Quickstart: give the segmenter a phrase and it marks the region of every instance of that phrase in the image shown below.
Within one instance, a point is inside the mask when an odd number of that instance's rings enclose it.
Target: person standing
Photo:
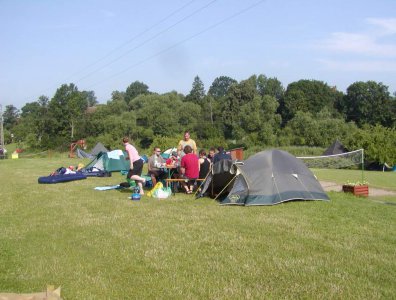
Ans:
[[[185,152],[183,151],[184,149],[187,145],[191,147],[192,151],[192,153],[196,155],[197,153],[197,149],[196,144],[194,140],[190,138],[190,134],[189,131],[185,131],[184,134],[184,138],[178,142],[178,153],[179,157],[180,157],[184,156]]]
[[[139,155],[137,149],[129,143],[129,138],[125,136],[122,140],[122,141],[125,147],[125,149],[128,155],[127,160],[131,161],[130,162],[130,169],[128,173],[127,178],[129,178],[135,181],[139,187],[141,196],[142,195],[144,195],[143,186],[144,182],[145,184],[145,179],[141,176],[143,168],[143,160]]]

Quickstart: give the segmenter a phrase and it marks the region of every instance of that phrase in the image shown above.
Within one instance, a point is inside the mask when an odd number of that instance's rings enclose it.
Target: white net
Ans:
[[[335,169],[346,168],[358,165],[363,165],[364,159],[364,150],[362,149],[357,150],[340,154],[331,155],[323,156],[318,156],[296,157],[300,159],[310,168],[327,169]]]

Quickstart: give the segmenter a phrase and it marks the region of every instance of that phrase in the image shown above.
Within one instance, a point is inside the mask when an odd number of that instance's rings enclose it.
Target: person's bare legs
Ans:
[[[139,185],[140,195],[144,195],[143,185],[141,181],[135,181],[138,185],[138,187]]]
[[[142,177],[138,175],[133,175],[129,178],[136,181],[140,181],[144,183],[146,181],[145,178]]]
[[[190,193],[192,193],[194,188],[195,182],[196,181],[192,180],[188,182],[189,188]]]
[[[186,193],[189,193],[189,189],[188,184],[184,181],[181,182],[181,183]]]
[[[134,175],[129,178],[132,180],[136,180],[134,181],[138,184],[140,191],[140,195],[144,195],[143,184],[146,181],[145,178],[142,177],[138,175]]]

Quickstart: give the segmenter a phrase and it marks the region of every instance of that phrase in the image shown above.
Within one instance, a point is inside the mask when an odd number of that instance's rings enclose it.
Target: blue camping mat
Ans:
[[[38,183],[47,184],[53,184],[57,183],[64,182],[79,180],[85,179],[88,177],[87,176],[83,174],[78,172],[79,173],[71,174],[64,174],[48,176],[39,177],[38,179]]]

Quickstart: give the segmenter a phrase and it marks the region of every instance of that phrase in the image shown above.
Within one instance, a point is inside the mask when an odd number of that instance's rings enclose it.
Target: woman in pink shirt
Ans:
[[[128,154],[128,158],[130,162],[130,169],[128,173],[127,178],[129,178],[135,181],[139,187],[141,196],[142,195],[144,195],[143,186],[145,182],[145,178],[141,177],[142,172],[143,168],[143,161],[139,155],[138,152],[135,147],[130,144],[129,142],[129,138],[128,137],[124,137],[122,141],[125,147],[125,149]]]
[[[199,162],[198,157],[193,153],[192,152],[192,147],[188,145],[186,145],[183,150],[185,154],[182,158],[181,161],[181,166],[180,170],[182,178],[184,178],[188,181],[183,181],[182,184],[187,194],[191,194],[193,191],[193,189],[195,181],[199,176],[200,165]]]

